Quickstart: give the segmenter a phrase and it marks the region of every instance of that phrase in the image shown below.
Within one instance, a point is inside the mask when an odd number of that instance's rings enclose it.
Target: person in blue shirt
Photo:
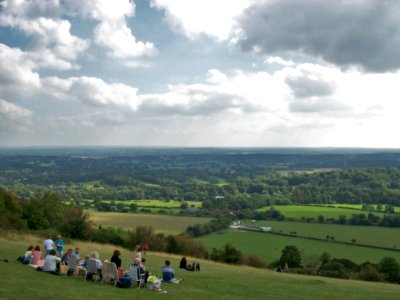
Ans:
[[[57,240],[55,240],[56,249],[58,254],[59,254],[59,257],[63,257],[64,251],[64,242],[61,238],[61,235],[57,235]]]
[[[168,283],[179,283],[184,280],[182,279],[184,278],[179,279],[175,278],[175,275],[174,270],[170,265],[170,261],[166,259],[165,264],[162,268],[162,281]]]

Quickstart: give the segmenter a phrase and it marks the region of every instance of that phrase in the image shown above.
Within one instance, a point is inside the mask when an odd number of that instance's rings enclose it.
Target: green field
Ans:
[[[346,208],[358,210],[362,210],[363,204],[326,204],[322,204],[322,206],[329,206],[339,208]],[[400,212],[400,207],[396,207],[394,208],[396,213]],[[377,204],[371,204],[372,207],[377,208]],[[378,211],[371,211],[372,213],[376,213]],[[382,205],[383,207],[386,205]]]
[[[356,239],[356,243],[365,245],[369,245],[381,247],[400,249],[400,228],[394,228],[371,226],[354,226],[346,225],[324,224],[315,223],[295,222],[267,221],[260,221],[256,222],[251,222],[250,225],[271,227],[273,232],[280,232],[286,234],[296,231],[298,236],[303,236],[316,238],[325,240],[327,235],[333,236],[336,241],[352,242],[352,239]]]
[[[235,230],[229,229],[199,238],[200,241],[209,249],[216,247],[221,247],[227,243],[229,243],[246,254],[253,254],[257,255],[265,261],[269,263],[279,258],[284,247],[288,245],[294,245],[298,247],[304,257],[314,256],[315,255],[319,256],[324,252],[328,252],[332,257],[341,258],[347,258],[357,263],[361,263],[366,261],[379,262],[381,258],[388,256],[395,257],[399,262],[400,258],[400,252],[376,249],[351,245],[346,245],[332,242],[311,240],[294,237],[290,237],[258,232],[254,232]]]
[[[185,216],[167,215],[146,214],[136,213],[103,212],[100,212],[91,210],[90,213],[92,221],[97,225],[118,227],[125,229],[132,229],[138,226],[152,226],[156,232],[161,232],[167,235],[175,235],[184,231],[188,226],[200,223],[205,223],[211,220],[209,218],[189,217]]]
[[[347,217],[351,217],[353,214],[362,213],[367,213],[363,211],[358,212],[352,209],[344,208],[327,207],[311,205],[282,205],[280,206],[268,206],[258,209],[258,211],[267,211],[272,207],[279,211],[287,218],[299,219],[304,218],[312,218],[317,219],[321,214],[325,218],[332,218],[337,219],[339,216],[344,215]],[[383,217],[385,213],[375,212],[374,211],[374,215],[377,215]]]
[[[178,285],[168,284],[162,284],[162,288],[166,290],[167,294],[158,294],[145,289],[120,289],[107,284],[103,285],[92,282],[84,282],[82,277],[71,277],[67,278],[46,274],[35,270],[16,261],[15,258],[23,253],[27,245],[31,244],[42,243],[42,238],[16,236],[5,239],[2,233],[0,252],[0,257],[10,259],[8,263],[0,262],[2,276],[0,282],[0,299],[16,300],[49,299],[67,300],[108,299],[177,299],[206,300],[215,299],[228,300],[261,299],[284,300],[291,299],[308,300],[313,298],[331,300],[398,299],[400,292],[400,285],[335,279],[320,277],[279,273],[271,271],[238,266],[232,266],[200,260],[201,272],[187,272],[176,268],[180,257],[159,253],[147,253],[146,268],[156,274],[160,274],[160,269],[165,259],[170,259],[175,269],[177,277],[185,277],[184,283]],[[99,251],[101,259],[109,259],[115,246],[79,242],[83,255],[95,250]],[[121,248],[123,265],[127,264],[132,256],[132,252]],[[75,247],[76,243],[66,244],[66,247]]]

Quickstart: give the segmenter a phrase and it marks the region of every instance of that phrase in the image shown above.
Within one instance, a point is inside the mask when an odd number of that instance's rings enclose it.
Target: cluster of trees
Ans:
[[[283,249],[280,259],[272,263],[270,267],[275,268],[273,267],[288,265],[292,272],[296,272],[302,274],[316,275],[330,277],[349,279],[354,279],[370,281],[384,281],[394,283],[400,283],[400,264],[392,257],[385,257],[381,259],[379,263],[375,264],[370,262],[365,262],[361,264],[357,264],[347,259],[332,258],[328,253],[324,253],[319,257],[309,257],[303,260],[300,252],[296,246],[290,245]]]
[[[88,214],[80,207],[74,206],[66,206],[56,194],[47,193],[40,197],[33,197],[29,199],[19,198],[12,193],[0,187],[0,228],[9,229],[18,229],[47,230],[62,232],[66,236],[82,238],[86,232],[90,229],[91,225]]]
[[[189,236],[194,237],[198,237],[212,233],[228,227],[231,223],[232,222],[232,218],[226,217],[216,217],[218,218],[212,220],[208,223],[202,224],[198,224],[192,225],[187,227],[186,232]]]

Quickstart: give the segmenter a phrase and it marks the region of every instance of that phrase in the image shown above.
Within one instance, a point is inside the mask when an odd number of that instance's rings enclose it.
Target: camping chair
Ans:
[[[65,272],[64,276],[67,277],[67,276],[71,271],[72,269],[72,274],[74,274],[77,268],[77,261],[78,261],[76,257],[72,256],[71,255],[68,259],[67,271]]]
[[[100,274],[98,272],[96,261],[97,260],[92,259],[89,259],[88,263],[87,270],[85,277],[85,281],[86,281],[89,274],[90,274],[94,277],[95,281],[95,283],[100,276]]]
[[[132,283],[133,281],[137,282],[138,286],[138,288],[139,290],[141,286],[141,282],[144,282],[145,274],[146,273],[140,273],[140,267],[134,264],[131,264],[128,268],[128,272],[130,276]]]
[[[102,268],[102,277],[101,284],[102,284],[108,281],[113,282],[114,286],[116,286],[118,281],[119,281],[119,277],[118,270],[115,263],[111,262],[104,262]]]

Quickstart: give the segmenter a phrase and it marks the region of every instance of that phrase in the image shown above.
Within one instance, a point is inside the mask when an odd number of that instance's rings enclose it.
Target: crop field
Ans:
[[[83,277],[75,276],[66,278],[38,272],[31,268],[16,261],[15,258],[23,253],[27,245],[32,244],[42,243],[42,238],[33,236],[20,236],[6,237],[2,234],[0,238],[0,259],[8,258],[9,262],[0,262],[1,271],[4,275],[0,281],[0,299],[16,300],[49,299],[65,300],[110,299],[174,299],[208,300],[212,299],[231,300],[254,299],[269,299],[274,300],[293,299],[306,300],[314,298],[332,300],[354,300],[375,299],[396,300],[400,293],[400,285],[336,279],[312,276],[278,273],[273,271],[240,266],[234,266],[202,260],[198,260],[201,265],[201,272],[187,272],[177,268],[180,257],[162,253],[147,253],[146,269],[158,275],[165,259],[169,259],[175,268],[176,276],[186,279],[180,284],[162,284],[162,288],[168,292],[164,294],[158,294],[147,289],[124,289],[116,288],[109,284],[102,284],[89,281],[84,282]],[[115,246],[72,241],[65,247],[73,247],[80,245],[83,256],[94,250],[98,251],[102,260],[110,258]],[[121,249],[123,266],[130,262],[133,253],[126,249]],[[188,258],[189,262],[194,259]]]
[[[351,217],[352,214],[363,213],[368,213],[364,211],[359,212],[352,209],[343,208],[327,207],[311,205],[282,205],[280,206],[268,206],[258,209],[260,211],[264,211],[268,210],[272,207],[279,211],[287,218],[299,219],[304,218],[312,218],[317,219],[321,214],[325,218],[333,218],[337,219],[340,215],[344,215],[347,217]],[[382,217],[384,216],[384,213],[374,212],[374,215],[378,215]]]
[[[96,225],[119,227],[125,229],[132,229],[138,226],[152,226],[156,232],[161,232],[167,235],[171,234],[174,235],[183,232],[188,226],[200,223],[207,223],[211,218],[204,218],[181,216],[148,214],[132,213],[106,212],[90,211],[91,219]]]
[[[273,232],[280,232],[285,234],[289,234],[292,232],[296,232],[298,236],[304,236],[327,240],[327,235],[334,237],[335,241],[341,241],[351,243],[354,238],[356,243],[359,244],[376,246],[396,249],[400,249],[400,228],[394,228],[371,226],[354,226],[346,225],[324,224],[314,223],[270,221],[259,221],[257,222],[251,222],[251,225],[260,226],[271,227]]]
[[[400,252],[376,249],[351,245],[347,245],[324,241],[309,240],[296,237],[281,236],[267,233],[244,231],[229,229],[199,238],[199,240],[205,245],[207,249],[218,248],[223,246],[227,243],[229,243],[241,251],[246,254],[253,254],[257,255],[266,262],[269,263],[279,258],[284,247],[288,245],[294,245],[298,247],[304,257],[319,256],[324,252],[330,253],[332,257],[341,258],[347,258],[357,263],[361,263],[366,261],[379,262],[384,256],[390,256],[400,260]]]

